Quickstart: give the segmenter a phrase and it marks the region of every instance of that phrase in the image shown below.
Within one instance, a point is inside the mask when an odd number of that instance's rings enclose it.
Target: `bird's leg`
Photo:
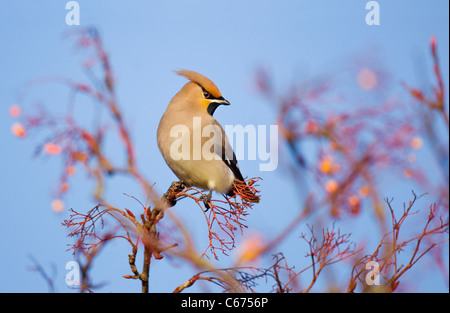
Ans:
[[[180,192],[186,188],[186,186],[183,181],[175,181],[173,182],[172,183],[170,189],[171,189],[177,192]]]
[[[176,200],[175,200],[178,193],[182,191],[186,188],[186,186],[183,181],[173,181],[171,185],[168,190],[163,196],[169,203],[172,207],[173,206],[176,204]]]
[[[205,212],[207,212],[210,208],[210,207],[209,203],[212,197],[212,190],[209,190],[211,191],[207,194],[209,195],[201,194],[203,195],[199,198],[202,199],[206,209]]]

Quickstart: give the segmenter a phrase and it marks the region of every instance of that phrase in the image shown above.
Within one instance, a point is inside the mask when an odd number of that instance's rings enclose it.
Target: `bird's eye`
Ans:
[[[206,99],[210,99],[211,98],[211,94],[205,90],[203,90],[203,95]]]

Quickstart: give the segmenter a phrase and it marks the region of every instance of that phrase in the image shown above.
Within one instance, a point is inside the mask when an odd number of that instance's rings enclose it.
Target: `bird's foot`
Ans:
[[[182,181],[176,181],[172,182],[172,183],[170,187],[170,189],[174,190],[175,192],[179,192],[185,189],[186,187],[185,183]]]
[[[200,198],[203,202],[206,210],[204,211],[206,212],[211,208],[209,204],[210,201],[212,197],[212,190],[210,190],[210,191],[207,195],[203,194],[202,195]]]
[[[171,185],[168,190],[163,196],[169,203],[172,207],[173,206],[176,204],[176,198],[178,193],[182,191],[186,188],[186,186],[183,181],[173,181]]]

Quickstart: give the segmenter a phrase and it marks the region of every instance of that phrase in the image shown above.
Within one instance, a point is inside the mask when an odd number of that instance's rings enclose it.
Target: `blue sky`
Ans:
[[[182,1],[133,1],[79,0],[81,26],[95,25],[100,31],[117,79],[117,95],[137,147],[139,167],[161,193],[175,179],[157,150],[155,135],[159,119],[171,98],[186,81],[175,75],[172,70],[183,68],[194,70],[204,74],[216,82],[225,97],[233,105],[216,110],[215,117],[223,124],[270,125],[275,123],[274,109],[255,91],[254,82],[255,69],[262,65],[272,72],[276,89],[282,91],[292,83],[340,71],[353,56],[369,62],[374,55],[392,75],[393,92],[401,90],[400,82],[405,81],[414,86],[431,80],[433,75],[418,77],[418,59],[425,62],[425,69],[430,69],[429,42],[432,35],[437,37],[443,75],[447,90],[449,77],[448,1],[379,1],[381,26],[368,26],[365,22],[367,1]],[[80,66],[85,56],[62,34],[77,27],[65,25],[65,1],[32,1],[16,0],[3,3],[0,15],[0,144],[5,148],[0,161],[0,205],[3,215],[0,221],[0,291],[46,292],[46,285],[42,278],[29,270],[31,254],[49,271],[55,265],[58,291],[69,291],[64,282],[65,264],[73,258],[65,249],[70,241],[66,236],[67,232],[60,224],[68,213],[56,214],[49,209],[62,163],[55,158],[33,158],[33,139],[21,140],[11,136],[10,129],[13,122],[8,113],[9,107],[16,102],[24,84],[32,78],[50,75],[67,76],[79,81],[87,81]],[[242,160],[239,164],[245,176],[260,176],[264,179],[261,187],[265,202],[249,216],[249,232],[278,233],[296,213],[289,204],[297,202],[295,193],[287,192],[283,205],[277,204],[276,194],[293,188],[282,169],[272,172],[259,172],[258,162]],[[119,243],[111,243],[97,260],[93,270],[94,281],[108,283],[101,291],[136,292],[140,287],[136,281],[125,281],[121,276],[129,274],[127,248]],[[153,291],[170,291],[194,274],[175,261],[163,262],[152,268]],[[67,98],[67,89],[51,85],[32,89],[24,110],[30,109],[33,101],[41,102],[56,111],[61,110]],[[75,177],[72,190],[65,200],[67,206],[82,210],[96,205],[88,193],[92,185],[84,184],[86,177]],[[124,193],[142,196],[135,187],[117,179],[106,192],[116,206],[137,207]],[[201,215],[181,213],[194,229],[204,227]],[[267,212],[274,205],[280,206],[280,219],[273,222]],[[442,282],[428,281],[426,290],[446,290]],[[290,260],[304,259],[304,251],[298,249],[289,253]],[[298,243],[298,232],[283,245],[288,248]],[[410,190],[410,185],[401,189]]]

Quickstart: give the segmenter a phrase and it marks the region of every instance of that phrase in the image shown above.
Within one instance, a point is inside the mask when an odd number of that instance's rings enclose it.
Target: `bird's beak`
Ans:
[[[218,105],[230,105],[230,102],[228,100],[221,98],[223,99],[216,99],[213,101],[212,102],[212,103],[216,102],[214,103],[218,103]]]
[[[210,115],[212,116],[219,105],[230,105],[230,102],[222,98],[223,99],[215,99],[209,103],[207,110]]]

